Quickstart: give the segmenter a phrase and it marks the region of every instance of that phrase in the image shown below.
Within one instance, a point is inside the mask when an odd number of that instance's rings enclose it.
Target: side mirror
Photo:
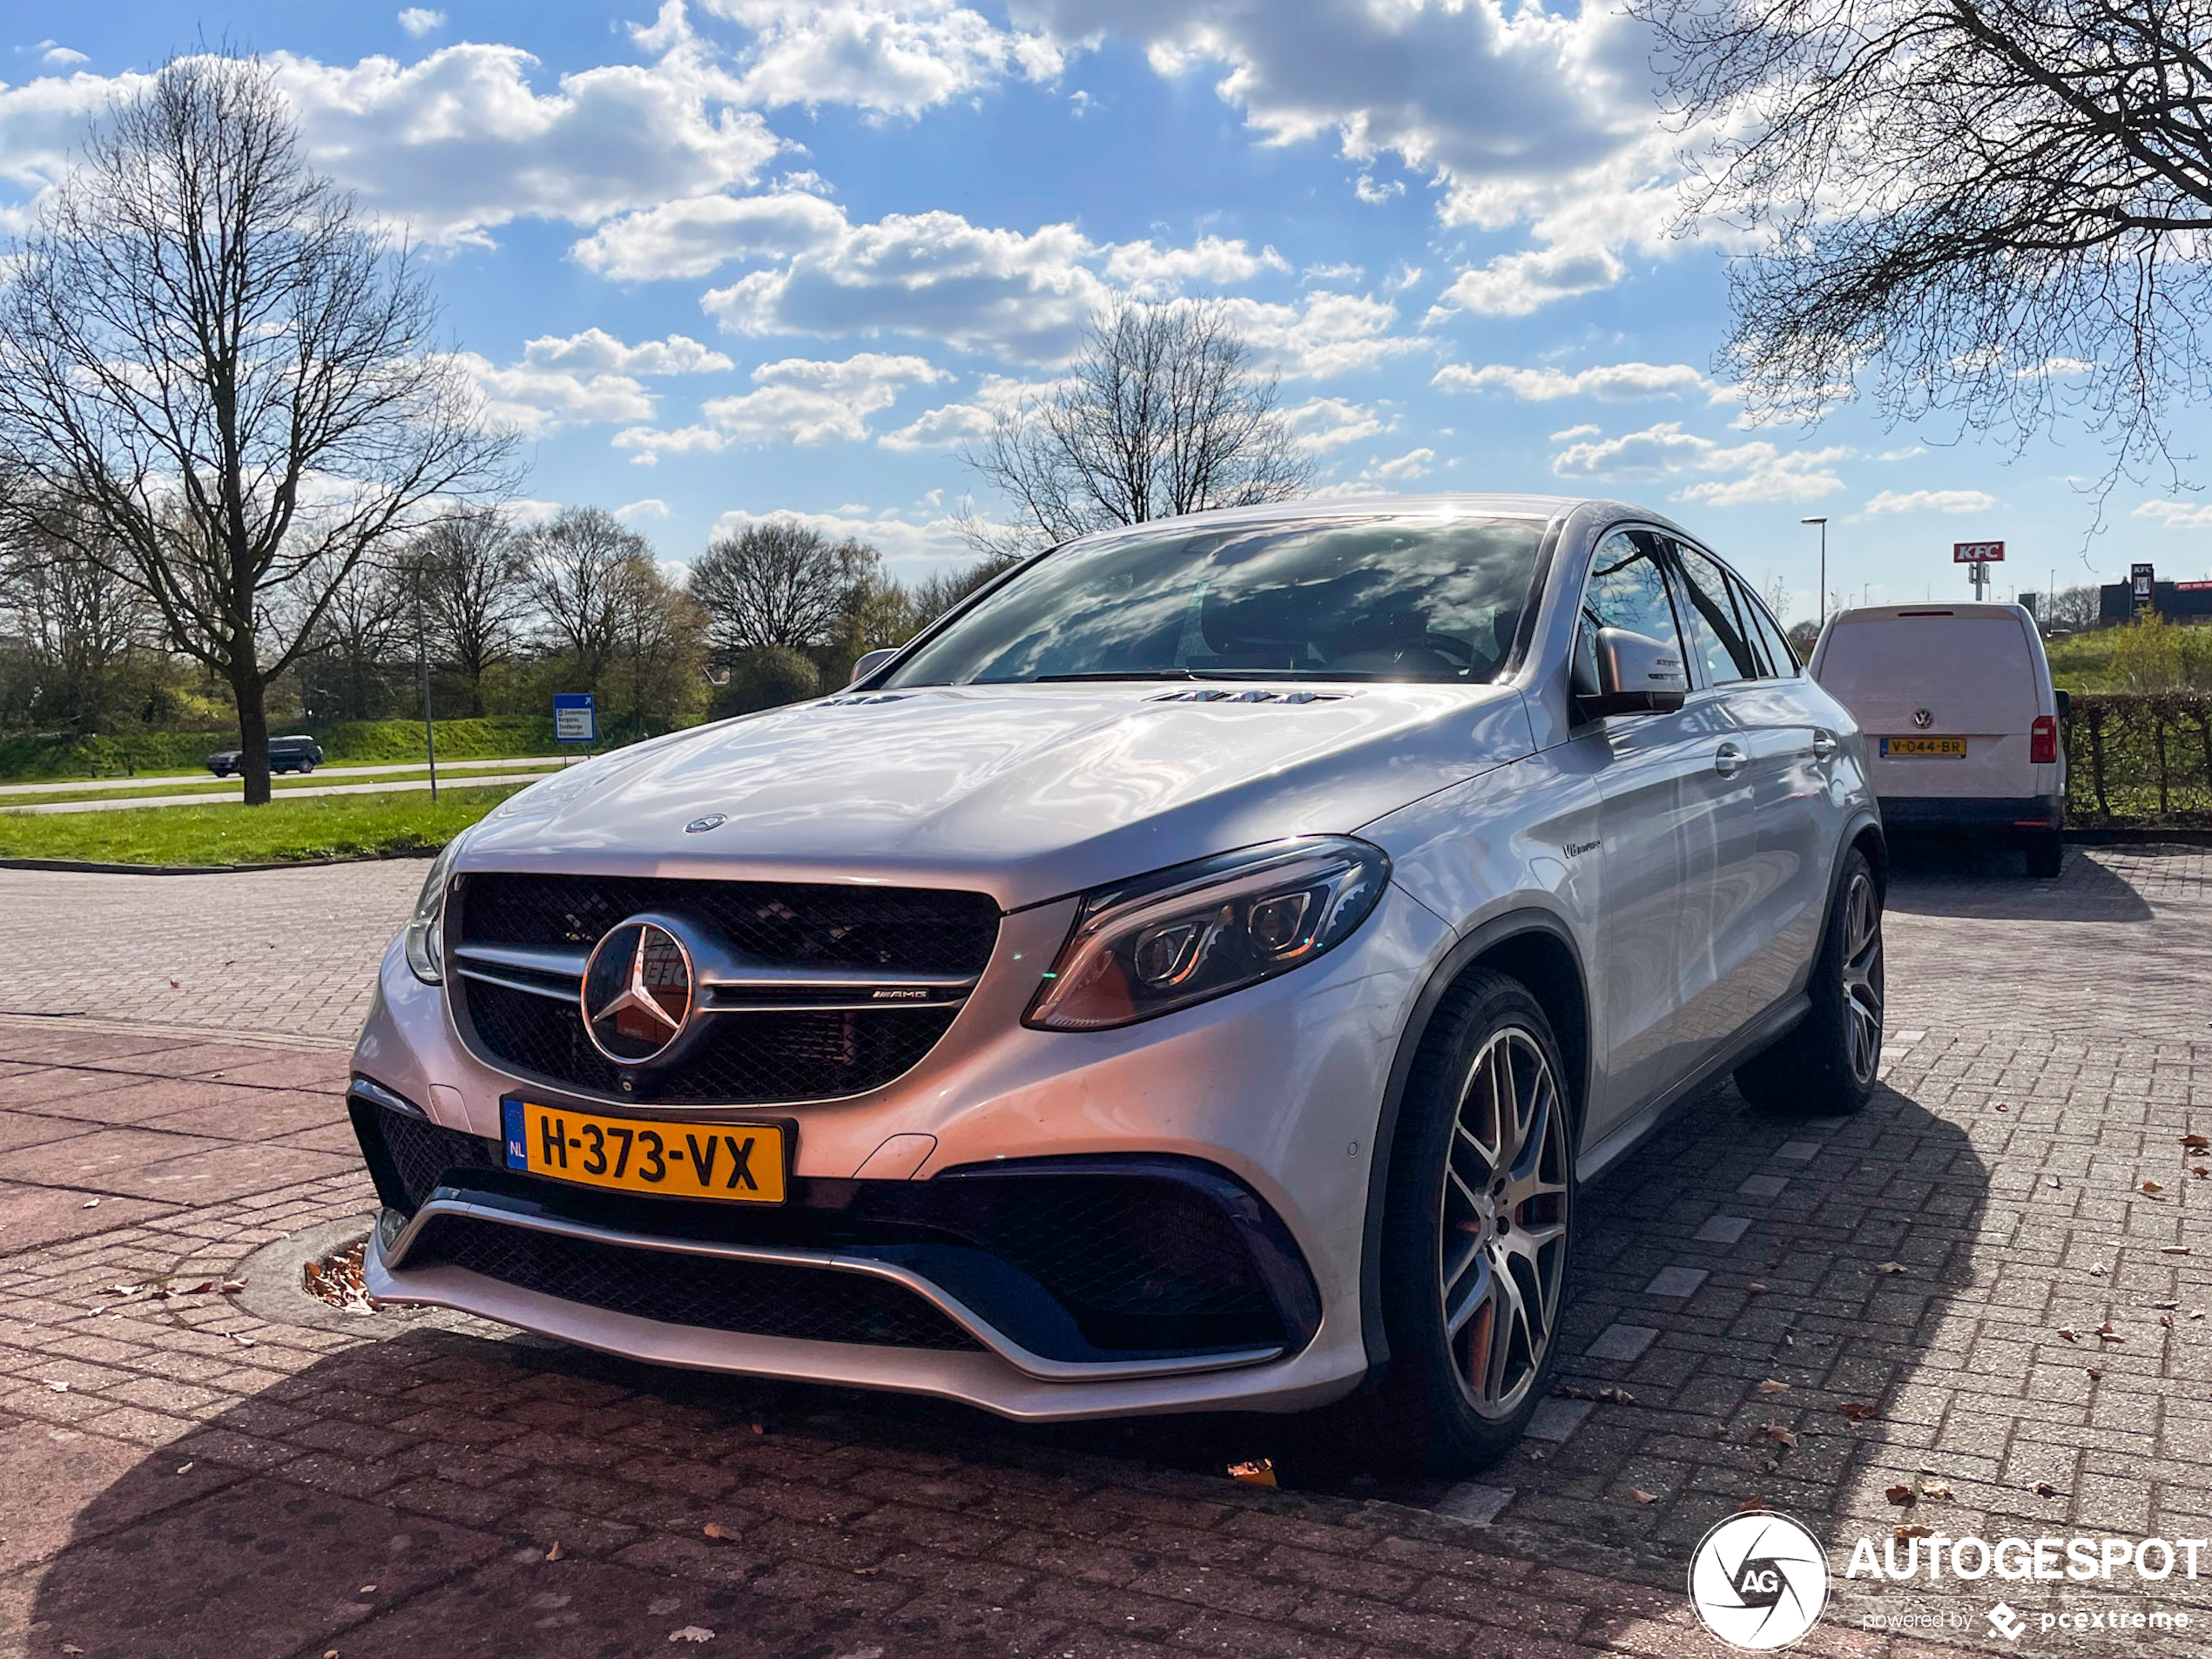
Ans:
[[[1597,693],[1578,698],[1582,712],[1591,719],[1614,714],[1671,712],[1683,707],[1689,687],[1685,666],[1679,647],[1625,630],[1607,628],[1598,631],[1595,639]]]
[[[864,653],[854,662],[847,685],[856,684],[874,672],[896,655],[899,648],[878,648]]]
[[[2056,714],[2062,719],[2071,716],[2071,699],[2069,691],[2063,689],[2055,689],[2054,693]]]

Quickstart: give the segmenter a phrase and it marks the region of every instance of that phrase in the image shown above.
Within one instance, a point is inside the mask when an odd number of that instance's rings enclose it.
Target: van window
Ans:
[[[1887,694],[1919,698],[1937,710],[1942,730],[2026,731],[2038,710],[2038,678],[2021,624],[2008,617],[1932,617],[1848,620],[1836,625],[1822,658],[1819,678],[1824,687],[1851,706],[1856,698]]]

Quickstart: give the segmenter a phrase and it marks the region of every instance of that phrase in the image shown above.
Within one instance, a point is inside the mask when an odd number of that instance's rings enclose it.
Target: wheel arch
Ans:
[[[1396,1129],[1409,1076],[1438,1006],[1450,989],[1474,970],[1487,969],[1510,976],[1526,987],[1549,1018],[1566,1063],[1572,1116],[1571,1146],[1578,1150],[1590,1091],[1592,1043],[1587,976],[1579,947],[1566,922],[1551,911],[1531,907],[1490,919],[1459,940],[1429,974],[1400,1035],[1385,1089],[1372,1149],[1360,1264],[1361,1331],[1371,1383],[1379,1376],[1390,1356],[1382,1305],[1380,1242]]]

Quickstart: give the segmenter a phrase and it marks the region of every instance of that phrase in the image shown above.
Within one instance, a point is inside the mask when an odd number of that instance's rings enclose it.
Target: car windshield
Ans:
[[[1487,683],[1505,661],[1529,595],[1543,528],[1541,520],[1370,516],[1159,533],[1134,532],[1078,544],[1039,561],[929,642],[884,683],[890,687],[1076,679],[1249,678]]]

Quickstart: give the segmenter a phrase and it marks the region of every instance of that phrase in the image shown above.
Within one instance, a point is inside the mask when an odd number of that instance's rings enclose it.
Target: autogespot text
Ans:
[[[1991,1577],[2014,1581],[2109,1581],[2117,1575],[2130,1574],[2140,1581],[2161,1581],[2177,1575],[2193,1581],[2212,1568],[2212,1541],[2202,1538],[2128,1540],[2119,1538],[2007,1537],[1993,1542],[1973,1535],[1956,1537],[1936,1534],[1925,1538],[1887,1538],[1878,1546],[1871,1537],[1858,1539],[1844,1577],[1905,1581],[1978,1581]]]

